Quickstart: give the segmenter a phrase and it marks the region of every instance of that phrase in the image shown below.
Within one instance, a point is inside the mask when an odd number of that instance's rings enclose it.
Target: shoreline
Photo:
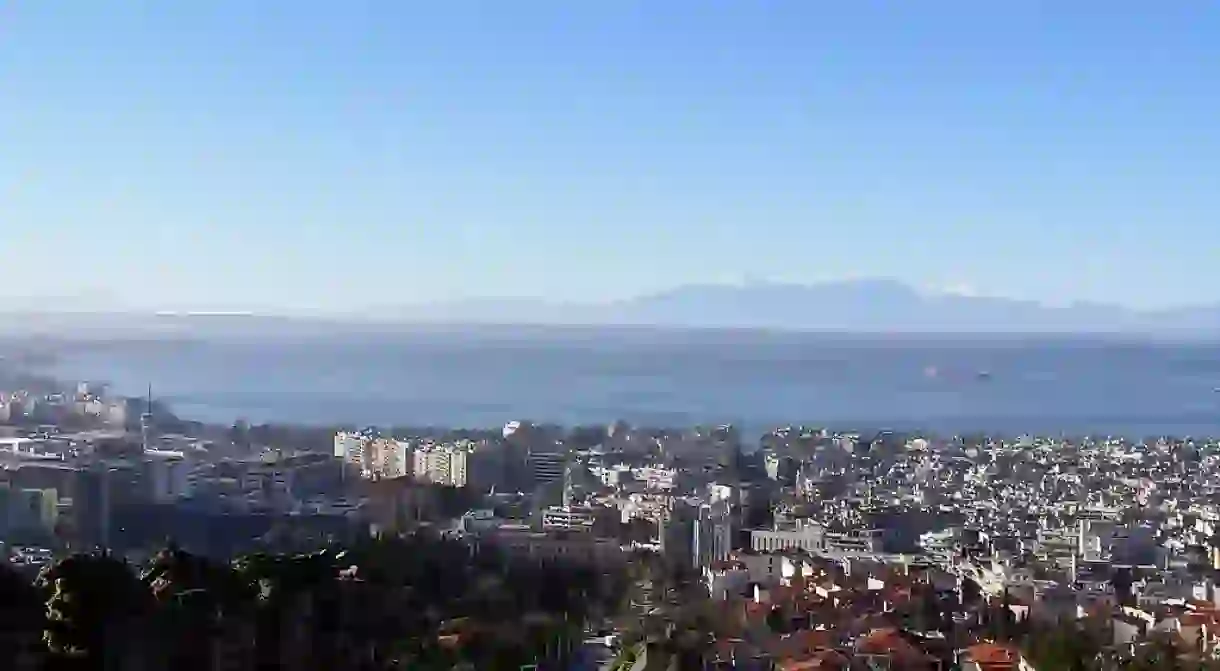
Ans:
[[[998,438],[1013,438],[1025,435],[1057,438],[1122,437],[1137,440],[1153,437],[1220,437],[1220,413],[1203,412],[1197,408],[1160,416],[1123,414],[1067,417],[1001,416],[951,417],[941,416],[884,420],[862,418],[816,421],[769,420],[761,417],[746,421],[732,417],[697,417],[695,412],[639,412],[617,417],[571,417],[580,410],[557,413],[551,419],[527,414],[513,415],[473,405],[458,408],[460,401],[449,402],[458,409],[450,415],[487,416],[489,421],[446,422],[393,420],[389,417],[375,417],[376,409],[364,417],[321,417],[315,421],[279,418],[270,406],[263,412],[243,412],[238,401],[221,405],[210,404],[205,400],[176,400],[174,393],[158,397],[154,386],[154,402],[159,414],[175,423],[214,435],[244,421],[249,426],[315,436],[323,432],[373,427],[397,434],[435,435],[455,432],[486,433],[499,430],[507,421],[533,421],[540,424],[570,428],[580,426],[609,425],[621,419],[637,427],[675,432],[697,426],[735,424],[748,436],[762,436],[779,427],[822,426],[834,432],[873,435],[884,431],[937,438],[978,434]],[[113,398],[136,404],[144,398],[107,380],[70,374],[73,351],[46,347],[41,342],[8,358],[7,374],[35,379],[62,392],[74,388],[77,380],[105,386]],[[324,406],[330,396],[324,395],[309,402]],[[27,357],[32,350],[39,358],[30,363]],[[387,399],[386,406],[396,405]]]

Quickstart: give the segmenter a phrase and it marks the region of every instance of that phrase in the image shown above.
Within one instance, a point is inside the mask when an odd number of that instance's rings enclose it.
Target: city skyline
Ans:
[[[331,5],[315,2],[81,5],[69,13],[24,2],[0,8],[0,101],[0,166],[1,261],[14,279],[0,291],[0,307],[54,299],[93,309],[319,311],[513,297],[596,304],[696,285],[766,281],[807,285],[850,278],[891,278],[918,289],[1063,304],[1075,300],[1149,309],[1220,302],[1211,265],[1220,234],[1207,215],[1220,207],[1214,179],[1220,136],[1214,125],[1220,17],[1200,2],[1153,8],[1133,2],[975,4],[948,0],[911,7],[786,2],[711,6],[691,1],[573,5],[555,2]]]

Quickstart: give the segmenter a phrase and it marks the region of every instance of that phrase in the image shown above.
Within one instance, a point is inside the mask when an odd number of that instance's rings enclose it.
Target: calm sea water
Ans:
[[[789,422],[846,427],[960,431],[1207,435],[1220,435],[1220,345],[1129,344],[1095,341],[897,339],[828,337],[614,339],[562,338],[539,340],[424,338],[399,339],[385,336],[282,343],[212,343],[117,345],[71,351],[55,367],[64,378],[109,381],[120,392],[139,396],[148,384],[183,417],[226,423],[236,420],[375,425],[408,424],[494,426],[513,419],[574,423],[625,420],[645,424],[670,425],[732,421],[754,429]]]

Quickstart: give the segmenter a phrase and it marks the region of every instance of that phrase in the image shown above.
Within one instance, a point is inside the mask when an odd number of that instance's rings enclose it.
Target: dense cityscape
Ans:
[[[1215,2],[587,2],[327,2],[304,0],[41,2],[0,2],[0,385],[0,671],[1220,671],[1220,170],[1220,9]]]
[[[56,586],[46,608],[81,561],[123,567],[155,594],[167,575],[199,575],[182,566],[252,566],[251,556],[328,569],[333,580],[359,573],[401,551],[444,556],[457,584],[432,586],[459,595],[484,579],[469,571],[497,559],[504,592],[558,580],[582,595],[519,606],[529,612],[563,613],[563,624],[512,655],[470,643],[478,619],[468,613],[415,628],[452,648],[441,662],[418,650],[391,654],[371,642],[355,668],[503,668],[841,669],[854,668],[1138,668],[1170,664],[1206,665],[1220,654],[1220,600],[1215,579],[1220,566],[1220,441],[1183,438],[1152,439],[936,437],[880,432],[862,435],[804,427],[780,427],[754,440],[732,426],[659,429],[618,424],[567,428],[517,421],[487,431],[342,429],[297,431],[245,426],[211,427],[181,421],[153,398],[120,398],[86,382],[60,390],[44,380],[36,389],[8,389],[1,398],[3,479],[0,522],[11,572],[30,585]],[[254,668],[258,645],[247,654],[210,652],[206,668]],[[17,656],[29,667],[55,659],[55,628],[47,620],[44,651]],[[499,634],[520,646],[526,633]]]

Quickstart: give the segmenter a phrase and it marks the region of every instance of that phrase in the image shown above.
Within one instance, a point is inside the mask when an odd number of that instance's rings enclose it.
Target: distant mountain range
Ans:
[[[467,323],[529,323],[615,325],[639,325],[688,328],[735,328],[815,331],[938,333],[1175,333],[1220,332],[1220,304],[1145,312],[1108,304],[1076,303],[1063,307],[1013,299],[922,292],[899,282],[887,280],[859,280],[810,285],[759,283],[740,285],[693,285],[622,301],[600,304],[560,304],[518,299],[501,301],[485,299],[403,308],[391,312],[396,320]]]
[[[125,311],[94,312],[26,309],[0,311],[0,333],[35,333],[58,335],[178,334],[182,335],[233,334],[247,335],[296,334],[324,334],[349,330],[434,329],[450,325],[595,326],[641,326],[665,328],[717,328],[874,333],[999,333],[1220,335],[1220,304],[1151,311],[1135,310],[1114,305],[1078,303],[1060,307],[1013,299],[923,292],[893,280],[859,280],[810,285],[759,283],[740,285],[695,285],[621,301],[597,304],[561,304],[529,299],[484,299],[378,309],[344,315],[279,316],[230,314],[198,314],[154,315]]]

